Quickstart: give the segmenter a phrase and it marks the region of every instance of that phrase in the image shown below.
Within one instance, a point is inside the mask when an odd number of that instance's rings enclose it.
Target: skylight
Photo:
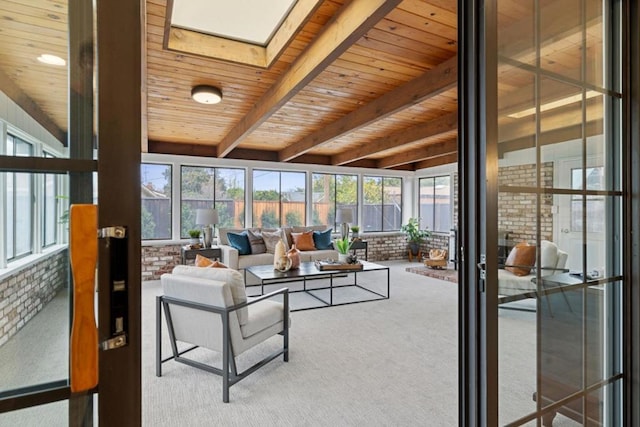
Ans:
[[[171,25],[177,27],[225,38],[261,46],[267,45],[295,4],[296,0],[190,0],[174,0],[171,18]]]

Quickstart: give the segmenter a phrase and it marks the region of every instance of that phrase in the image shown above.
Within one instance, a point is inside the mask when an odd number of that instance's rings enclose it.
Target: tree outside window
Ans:
[[[363,179],[363,223],[364,231],[396,231],[400,229],[402,217],[402,179],[395,177],[383,177],[365,176]]]

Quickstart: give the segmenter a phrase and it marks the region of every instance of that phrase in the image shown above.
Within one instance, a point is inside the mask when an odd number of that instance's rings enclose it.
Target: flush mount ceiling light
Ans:
[[[55,55],[49,54],[41,54],[37,59],[38,61],[43,63],[45,64],[59,66],[64,66],[66,65],[66,61],[60,57]]]
[[[204,104],[215,104],[219,103],[222,99],[222,93],[220,89],[216,87],[205,85],[198,85],[193,88],[191,92],[192,98],[197,102]]]

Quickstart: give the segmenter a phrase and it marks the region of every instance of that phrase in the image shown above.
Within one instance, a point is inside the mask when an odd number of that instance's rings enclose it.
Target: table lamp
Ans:
[[[213,209],[196,209],[196,225],[200,225],[203,227],[204,245],[205,248],[209,248],[212,247],[213,230],[215,226],[219,221],[217,210]]]
[[[348,237],[349,227],[349,223],[353,222],[353,210],[350,208],[339,208],[337,214],[337,219],[336,217],[337,222],[341,222],[341,237],[343,238]]]

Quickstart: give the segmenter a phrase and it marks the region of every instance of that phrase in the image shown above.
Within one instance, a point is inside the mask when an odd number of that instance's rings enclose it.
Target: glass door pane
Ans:
[[[16,0],[0,3],[0,10],[5,21],[0,32],[0,155],[3,161],[0,173],[0,386],[0,425],[67,425],[70,421],[92,416],[91,405],[69,405],[70,363],[70,335],[73,286],[69,264],[69,203],[93,203],[93,172],[86,167],[95,156],[93,61],[93,6],[91,1],[62,2]],[[94,400],[89,392],[87,402]],[[16,408],[25,408],[14,412],[7,412]]]
[[[497,224],[502,256],[498,266],[498,417],[500,425],[614,425],[615,415],[620,413],[621,367],[621,289],[620,263],[623,237],[621,217],[622,193],[620,174],[621,169],[620,60],[618,38],[620,18],[617,3],[604,0],[565,0],[546,2],[497,0],[498,33],[497,92],[498,117],[497,168]]]

